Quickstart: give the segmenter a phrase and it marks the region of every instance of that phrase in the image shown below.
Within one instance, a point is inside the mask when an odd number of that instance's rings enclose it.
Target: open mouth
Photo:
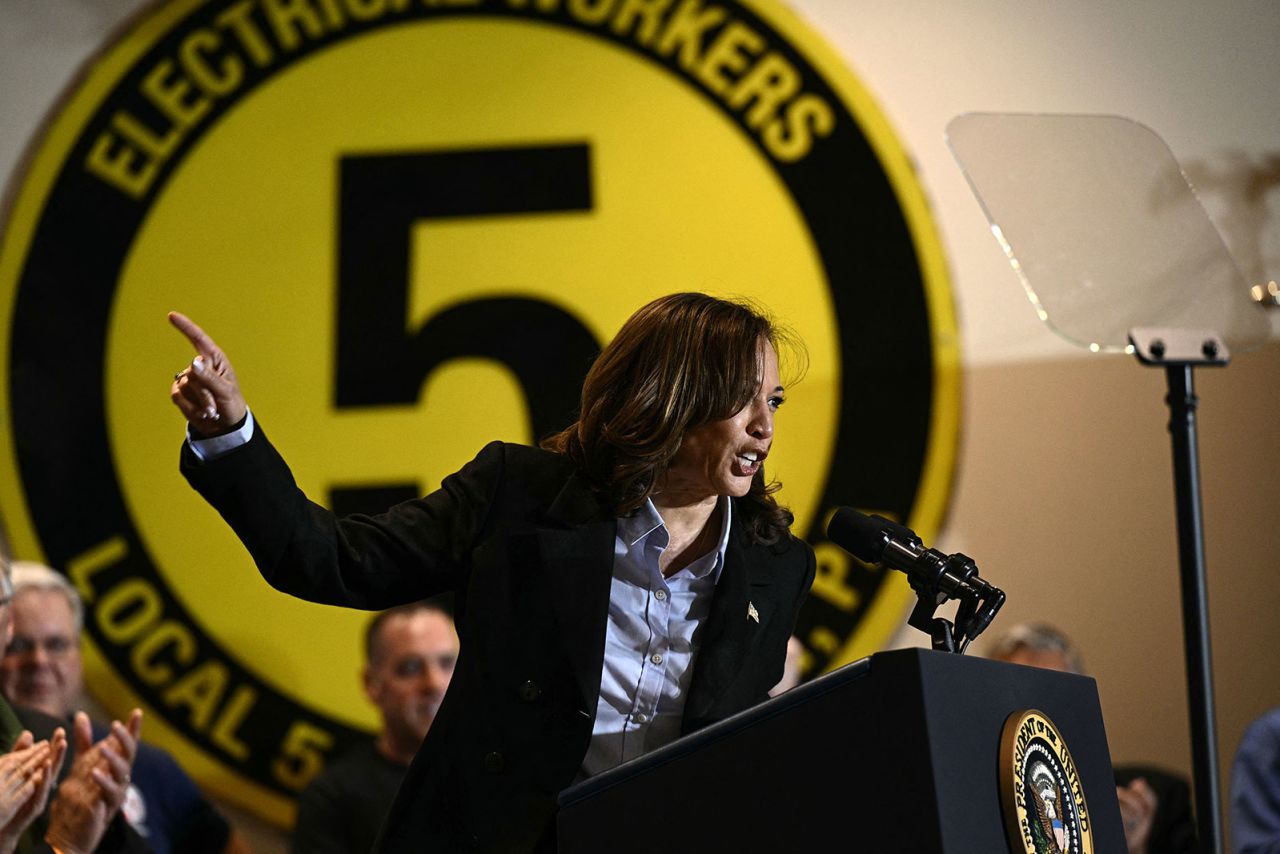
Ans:
[[[753,476],[760,468],[768,452],[746,451],[736,455],[738,466],[744,476]]]

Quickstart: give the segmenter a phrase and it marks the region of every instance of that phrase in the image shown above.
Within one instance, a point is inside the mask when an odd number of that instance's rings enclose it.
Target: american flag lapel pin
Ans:
[[[748,618],[758,623],[760,622],[758,612],[753,603],[749,602],[747,614]]]

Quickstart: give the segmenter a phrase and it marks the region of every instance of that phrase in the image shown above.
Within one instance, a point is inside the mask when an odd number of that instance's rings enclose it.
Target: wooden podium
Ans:
[[[1087,804],[1094,852],[1122,854],[1126,851],[1095,681],[1086,677],[927,650],[912,649],[878,653],[561,792],[558,824],[560,854],[705,854],[709,851],[780,852],[936,852],[984,854],[1023,850],[1021,838],[1010,838],[1002,805],[1001,735],[1008,718],[1029,708],[1041,711],[1055,724],[1069,748]]]

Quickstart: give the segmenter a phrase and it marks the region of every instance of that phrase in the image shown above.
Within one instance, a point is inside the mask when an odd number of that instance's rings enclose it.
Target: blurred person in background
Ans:
[[[378,735],[335,759],[304,791],[298,800],[298,818],[291,846],[295,854],[341,854],[370,851],[389,808],[411,762],[432,723],[447,690],[458,654],[459,642],[450,613],[433,599],[401,606],[378,613],[370,622],[365,637],[366,665],[360,677],[367,697],[377,707],[382,723]]]
[[[1233,850],[1237,854],[1280,854],[1280,706],[1275,706],[1254,721],[1246,730],[1234,758],[1230,786],[1230,827]]]
[[[77,591],[61,573],[37,563],[17,561],[12,564],[13,600],[11,604],[13,634],[0,661],[0,691],[13,704],[30,707],[65,722],[83,706],[83,677],[80,649],[83,607]],[[241,853],[249,850],[245,841],[204,797],[191,779],[168,753],[158,748],[140,743],[123,806],[124,817],[157,854]],[[93,739],[102,739],[109,730],[97,722],[92,723]]]
[[[103,854],[129,854],[151,850],[120,814],[129,783],[141,724],[141,711],[134,708],[127,725],[113,721],[108,734],[94,744],[87,714],[75,715],[72,742],[68,741],[62,719],[51,717],[39,710],[12,704],[0,697],[0,803],[0,853],[51,851],[68,854],[93,851]],[[8,560],[0,553],[0,641],[8,642],[13,636],[12,611],[14,593]]]

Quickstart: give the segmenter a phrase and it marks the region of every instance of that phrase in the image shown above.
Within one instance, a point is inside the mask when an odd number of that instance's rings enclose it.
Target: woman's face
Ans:
[[[784,399],[784,391],[780,383],[777,356],[771,344],[766,341],[761,346],[761,381],[758,391],[739,412],[728,418],[695,427],[687,432],[669,468],[661,491],[664,497],[695,501],[722,495],[743,496],[748,492],[753,478],[762,465],[770,449],[774,431],[774,415]]]

